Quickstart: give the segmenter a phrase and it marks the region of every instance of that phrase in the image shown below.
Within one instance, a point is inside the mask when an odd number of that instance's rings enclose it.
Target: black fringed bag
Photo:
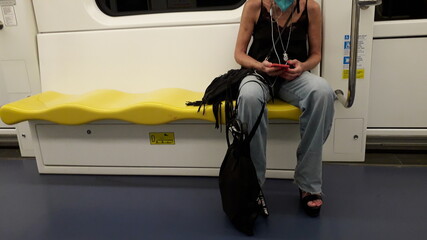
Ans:
[[[203,106],[203,110],[206,105],[212,105],[214,115],[216,121],[215,128],[219,128],[221,119],[221,105],[222,101],[226,101],[226,124],[232,117],[228,115],[231,109],[227,109],[227,105],[232,106],[232,101],[236,100],[238,96],[238,89],[241,82],[248,74],[254,71],[250,69],[233,69],[222,75],[215,78],[210,84],[205,91],[204,95],[201,101],[187,102],[187,105],[199,106],[198,112]]]

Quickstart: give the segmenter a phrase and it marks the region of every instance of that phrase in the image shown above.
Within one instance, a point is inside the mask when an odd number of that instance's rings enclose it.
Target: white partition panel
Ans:
[[[378,129],[382,131],[386,128],[427,128],[427,110],[425,104],[427,100],[427,76],[427,72],[425,56],[427,55],[427,37],[415,38],[380,39],[374,40],[373,61],[372,77],[369,112],[369,127]]]
[[[16,1],[0,1],[0,20],[4,26],[0,31],[0,106],[40,92],[40,82],[36,40],[37,28],[31,1],[25,1],[20,0]],[[33,145],[32,147],[30,132],[26,123],[12,126],[7,125],[0,120],[0,135],[7,135],[16,134],[18,139],[22,156],[34,156]]]
[[[171,27],[147,29],[132,29],[80,32],[42,34],[38,35],[42,83],[42,91],[54,90],[66,93],[81,93],[96,89],[115,89],[130,92],[146,92],[162,88],[171,88],[175,87],[198,91],[203,91],[213,78],[232,68],[239,68],[233,57],[235,39],[238,31],[238,24],[184,27]]]
[[[335,107],[335,119],[330,136],[324,147],[324,159],[330,161],[364,161],[365,152],[366,134],[369,100],[369,86],[371,70],[371,57],[373,33],[374,7],[360,11],[358,55],[357,68],[362,74],[357,78],[354,105],[350,108],[345,108],[342,104],[337,101]],[[333,89],[341,89],[347,97],[348,91],[348,77],[344,77],[344,71],[348,69],[348,64],[345,64],[349,58],[349,50],[351,27],[352,0],[329,0],[323,2],[324,31],[323,44],[322,68],[321,72],[323,77],[328,80]]]

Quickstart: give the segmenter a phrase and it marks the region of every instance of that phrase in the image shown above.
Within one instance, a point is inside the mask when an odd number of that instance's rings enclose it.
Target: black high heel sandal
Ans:
[[[303,192],[300,188],[299,190],[300,194],[300,202],[307,215],[312,216],[310,217],[315,217],[319,216],[320,212],[321,206],[312,207],[308,206],[308,202],[316,200],[322,200],[322,196],[321,195],[313,194],[309,194],[302,198]]]

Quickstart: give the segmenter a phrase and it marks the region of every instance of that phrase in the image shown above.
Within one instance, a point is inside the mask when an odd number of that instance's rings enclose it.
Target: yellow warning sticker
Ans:
[[[365,69],[357,69],[356,74],[356,78],[359,79],[364,79],[365,77]],[[343,76],[342,74],[343,79],[348,79],[349,77],[349,70],[343,70]]]
[[[150,132],[149,134],[150,140],[150,144],[153,145],[171,145],[175,144],[175,139],[174,132]]]

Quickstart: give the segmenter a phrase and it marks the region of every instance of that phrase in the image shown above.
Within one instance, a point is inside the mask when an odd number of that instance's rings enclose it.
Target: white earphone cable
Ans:
[[[271,7],[270,11],[271,29],[272,43],[274,51],[279,62],[280,65],[281,63],[281,62],[280,58],[276,49],[274,38],[274,34],[273,19],[272,14],[273,16],[273,8]],[[280,35],[281,35],[279,31],[279,37],[280,39]],[[280,41],[282,42],[281,38]]]

